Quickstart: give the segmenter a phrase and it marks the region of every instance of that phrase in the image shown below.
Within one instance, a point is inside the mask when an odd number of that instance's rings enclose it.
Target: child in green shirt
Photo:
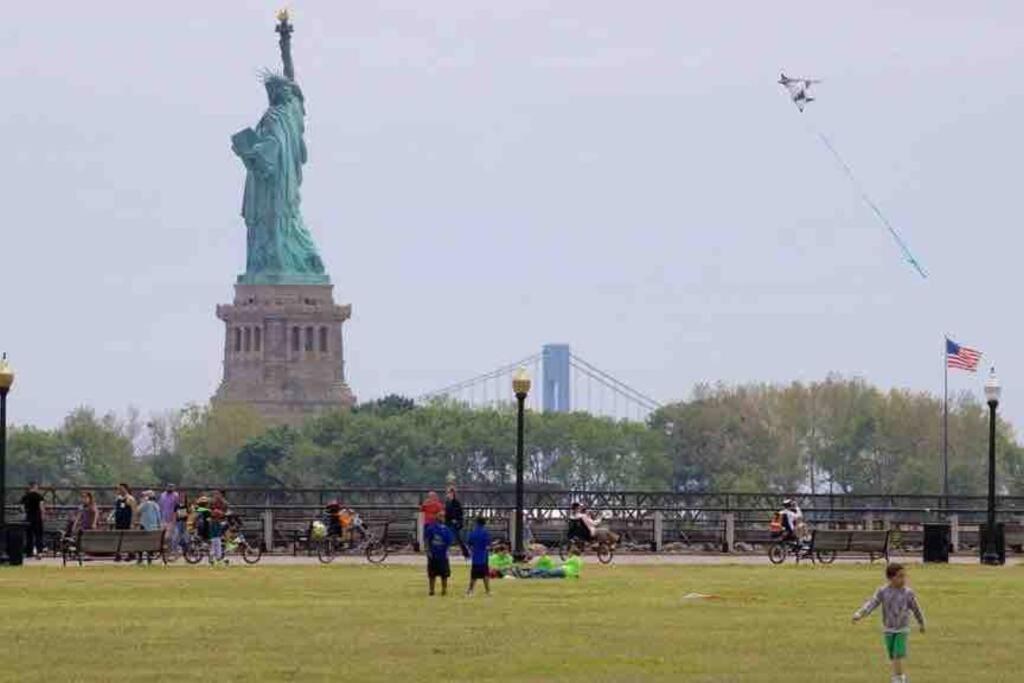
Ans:
[[[511,574],[514,562],[512,556],[508,551],[507,547],[503,545],[496,548],[496,550],[489,555],[488,564],[491,578],[501,578]]]

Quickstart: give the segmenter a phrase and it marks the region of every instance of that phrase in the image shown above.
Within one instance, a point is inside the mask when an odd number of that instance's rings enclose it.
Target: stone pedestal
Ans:
[[[356,400],[345,381],[342,325],[351,315],[351,305],[335,305],[331,285],[268,285],[236,284],[234,303],[217,307],[217,317],[226,323],[223,379],[214,397],[214,402],[236,402],[250,405],[272,423],[298,425],[311,415],[350,408]]]

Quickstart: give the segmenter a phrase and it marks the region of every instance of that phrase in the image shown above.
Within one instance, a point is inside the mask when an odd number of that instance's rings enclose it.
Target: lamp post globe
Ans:
[[[524,438],[525,404],[531,385],[531,379],[524,369],[520,368],[515,374],[512,381],[512,386],[517,402],[516,477],[513,550],[514,559],[518,562],[526,561],[526,554],[524,544]]]
[[[981,559],[982,563],[988,565],[1000,565],[1000,557],[997,544],[996,511],[996,486],[995,482],[996,470],[995,444],[996,434],[997,409],[1001,395],[1001,385],[993,367],[984,386],[984,391],[989,410],[989,445],[987,517],[984,552]]]
[[[6,406],[7,396],[14,383],[15,375],[13,370],[7,360],[7,356],[5,352],[0,357],[0,543],[6,557],[7,539],[6,516],[6,461],[7,429]]]

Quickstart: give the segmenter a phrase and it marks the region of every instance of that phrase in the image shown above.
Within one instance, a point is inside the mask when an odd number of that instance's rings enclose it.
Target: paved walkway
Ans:
[[[723,565],[770,566],[767,556],[762,553],[736,554],[732,555],[704,553],[700,554],[623,554],[615,555],[613,566],[656,565],[679,565],[684,566]],[[321,564],[315,556],[265,555],[257,566],[316,566]],[[423,555],[407,554],[396,554],[388,557],[384,564],[395,566],[418,566],[424,563]],[[357,556],[338,556],[333,564],[348,565],[368,565],[364,557]],[[951,564],[964,565],[975,565],[979,563],[977,555],[962,554],[951,558]],[[46,558],[42,560],[28,559],[25,563],[25,567],[42,566],[61,566],[61,559]],[[895,555],[891,559],[908,564],[921,564],[921,555]],[[132,562],[116,563],[108,560],[87,563],[87,566],[136,566]],[[840,558],[836,562],[842,564],[869,563],[866,557]],[[1009,557],[1006,565],[1024,565],[1024,558]],[[240,557],[230,555],[231,564],[245,565]],[[453,556],[451,561],[455,567],[466,563],[463,559]],[[588,564],[597,564],[596,557],[587,555]],[[173,565],[189,566],[180,558]],[[786,564],[792,564],[792,560],[788,560]],[[800,564],[811,564],[805,561]]]

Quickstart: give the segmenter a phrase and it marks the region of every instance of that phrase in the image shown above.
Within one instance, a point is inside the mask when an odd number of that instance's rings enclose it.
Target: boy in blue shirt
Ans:
[[[473,595],[475,584],[478,579],[483,579],[486,594],[490,596],[488,556],[491,543],[491,536],[486,527],[486,519],[479,515],[476,519],[475,527],[468,536],[468,543],[471,553],[471,577],[469,586],[466,593],[467,597]]]
[[[449,548],[456,541],[453,531],[444,524],[444,511],[439,511],[434,521],[426,527],[424,535],[424,542],[427,554],[427,570],[429,585],[429,596],[435,595],[436,578],[441,577],[441,596],[447,595],[448,580],[450,576],[450,568],[448,556]]]

